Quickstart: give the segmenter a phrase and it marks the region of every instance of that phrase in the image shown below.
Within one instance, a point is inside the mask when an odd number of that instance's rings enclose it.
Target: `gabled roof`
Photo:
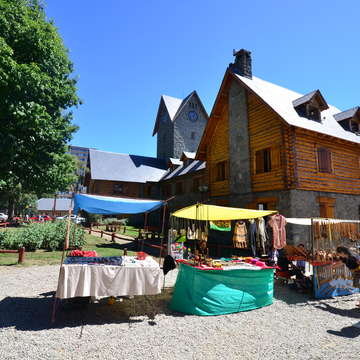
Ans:
[[[315,90],[297,99],[293,100],[293,106],[296,108],[301,105],[308,103],[314,99],[318,101],[320,107],[320,111],[323,111],[329,108],[329,107],[321,93],[320,90]]]
[[[42,198],[37,201],[37,210],[40,211],[51,211],[53,210],[54,202],[54,198]],[[57,197],[55,206],[56,206],[55,210],[58,211],[68,211],[71,205],[71,203],[72,199],[68,198],[58,198]]]
[[[299,116],[292,102],[304,96],[296,92],[266,81],[256,77],[248,78],[235,74],[228,68],[225,74],[211,113],[210,118],[206,127],[199,145],[196,157],[198,159],[203,159],[206,152],[206,144],[210,141],[215,129],[215,125],[220,118],[215,113],[217,108],[217,104],[223,101],[222,93],[225,92],[232,80],[236,80],[245,88],[256,95],[279,115],[286,124],[305,129],[355,143],[360,144],[360,136],[345,130],[335,119],[335,114],[339,114],[340,110],[334,106],[328,105],[328,109],[321,112],[321,122],[315,121]]]
[[[358,106],[353,108],[352,108],[334,115],[334,117],[338,122],[343,120],[350,119],[351,119],[357,116],[358,117],[360,118],[360,107]]]
[[[167,165],[165,161],[157,158],[134,155],[109,152],[90,149],[89,156],[91,180],[99,180],[118,181],[144,183],[148,181],[158,181],[163,176],[167,169]]]
[[[163,181],[175,178],[176,177],[184,175],[205,169],[206,165],[206,162],[197,160],[192,161],[189,165],[187,165],[183,164],[174,170],[172,172],[170,168],[159,181]]]
[[[164,103],[168,112],[170,118],[173,122],[173,120],[180,107],[183,102],[183,100],[181,99],[165,95],[162,95],[162,99],[164,100]]]
[[[360,143],[360,137],[343,129],[338,123],[335,118],[334,115],[340,112],[340,110],[333,106],[329,105],[328,109],[321,112],[321,122],[317,122],[300,116],[296,111],[293,105],[293,101],[301,97],[301,94],[255,77],[251,79],[234,74],[236,79],[257,95],[275,111],[279,114],[284,121],[290,125],[302,128],[356,143]]]
[[[196,153],[197,152],[188,152],[184,151],[182,154],[181,158],[179,159],[182,161],[184,161],[186,159],[195,159]]]
[[[181,165],[184,163],[179,159],[173,158],[169,158],[169,163],[172,165]]]
[[[201,108],[206,116],[208,117],[207,111],[204,107],[200,98],[195,90],[194,90],[182,100],[180,99],[165,95],[162,95],[161,98],[154,127],[152,136],[156,134],[159,128],[160,120],[160,115],[164,106],[169,115],[171,121],[174,122],[181,113],[184,108],[192,97],[197,97],[196,98],[199,103]]]

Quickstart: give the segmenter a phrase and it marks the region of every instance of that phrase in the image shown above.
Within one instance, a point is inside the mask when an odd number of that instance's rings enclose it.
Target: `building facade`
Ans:
[[[134,155],[109,152],[90,149],[88,165],[89,171],[85,177],[85,184],[90,194],[138,198],[150,198],[147,182],[158,182],[166,171],[167,165],[165,161],[157,158]]]
[[[168,161],[169,158],[180,158],[183,152],[196,152],[208,119],[208,115],[196,91],[192,91],[185,99],[180,99],[165,95],[161,97],[153,132],[153,136],[157,134],[157,157]]]
[[[180,159],[170,159],[168,170],[160,180],[159,183],[161,198],[165,200],[170,198],[174,198],[168,204],[170,212],[174,211],[193,204],[207,200],[208,196],[208,191],[206,173],[205,171],[206,165],[204,161],[195,160],[195,153],[184,152]]]
[[[358,134],[360,121],[358,108],[342,111],[327,104],[319,89],[303,95],[252,76],[251,57],[250,52],[242,50],[235,54],[235,62],[227,69],[198,150],[197,158],[206,161],[210,195],[212,202],[223,205],[267,209],[277,209],[287,217],[331,217],[353,219],[359,219],[360,203],[360,138]],[[292,231],[295,241],[303,236],[302,230]]]

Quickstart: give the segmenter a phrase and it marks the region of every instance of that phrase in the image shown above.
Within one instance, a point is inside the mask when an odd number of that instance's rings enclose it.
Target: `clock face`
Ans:
[[[196,111],[189,111],[188,116],[189,120],[193,122],[197,121],[198,119],[198,115]]]

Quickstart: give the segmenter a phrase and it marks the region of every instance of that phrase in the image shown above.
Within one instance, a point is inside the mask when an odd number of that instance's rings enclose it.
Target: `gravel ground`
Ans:
[[[151,309],[144,298],[137,298],[135,311],[132,302],[128,300],[114,305],[100,304],[92,304],[87,307],[64,307],[58,314],[56,325],[52,327],[49,321],[52,302],[50,295],[56,289],[58,270],[58,266],[44,266],[40,267],[0,267],[0,359],[150,359],[154,360],[161,359],[253,359],[347,359],[360,359],[360,329],[350,326],[360,320],[360,310],[354,309],[355,297],[346,297],[323,301],[313,301],[282,286],[276,288],[274,304],[268,307],[248,312],[214,317],[198,317],[172,313],[165,307],[170,297],[170,290],[153,300],[157,313],[154,320],[151,320]],[[175,280],[173,271],[169,283]],[[135,312],[138,316],[129,316]]]

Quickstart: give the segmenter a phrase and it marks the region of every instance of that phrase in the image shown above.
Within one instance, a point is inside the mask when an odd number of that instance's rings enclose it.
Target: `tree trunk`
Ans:
[[[14,198],[10,197],[8,201],[8,220],[11,220],[14,216],[15,205],[15,201]]]

